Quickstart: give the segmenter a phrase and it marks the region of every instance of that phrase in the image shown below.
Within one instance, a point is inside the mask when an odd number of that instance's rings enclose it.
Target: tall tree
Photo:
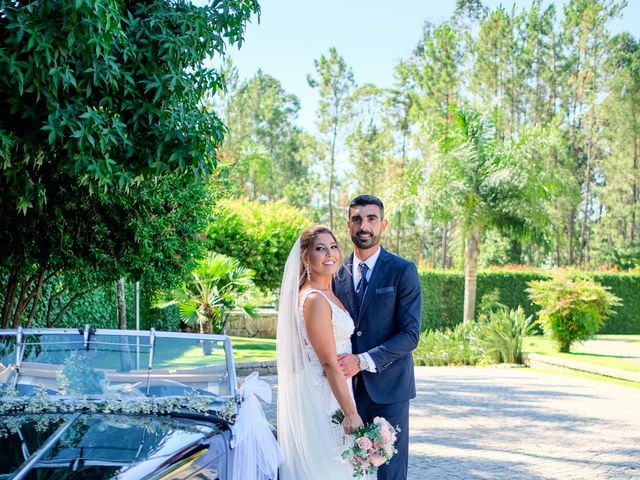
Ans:
[[[329,51],[328,56],[323,55],[318,59],[314,61],[315,75],[308,75],[307,79],[310,86],[318,89],[320,95],[317,126],[323,142],[328,145],[328,158],[326,159],[328,183],[327,190],[327,197],[329,224],[333,230],[334,224],[334,192],[337,182],[336,160],[338,152],[345,134],[344,128],[349,122],[352,103],[351,96],[355,87],[355,83],[352,70],[333,46]]]
[[[556,20],[556,9],[554,4],[550,4],[547,8],[543,9],[542,0],[534,0],[528,11],[524,12],[522,19],[524,25],[520,25],[521,46],[518,57],[521,63],[522,74],[520,78],[524,92],[523,107],[523,113],[526,123],[530,125],[544,126],[553,120],[557,112],[559,96],[559,80],[561,76],[561,58],[559,36],[554,28]]]
[[[409,189],[403,188],[407,185],[403,178],[409,165],[413,160],[410,154],[411,147],[411,129],[413,121],[411,117],[413,109],[418,97],[416,89],[412,63],[408,61],[400,61],[394,69],[394,79],[393,86],[386,91],[383,113],[383,124],[391,138],[391,147],[394,151],[394,157],[388,159],[387,178],[387,188],[384,196],[388,199],[393,207],[389,212],[395,211],[395,217],[390,224],[390,235],[395,234],[395,253],[406,255],[406,251],[401,251],[401,246],[404,242],[405,226],[409,218],[417,209],[411,207],[415,199]]]
[[[19,326],[27,318],[28,324],[40,302],[49,300],[42,297],[43,284],[56,283],[56,288],[50,295],[58,296],[64,294],[74,301],[98,286],[111,285],[118,279],[139,280],[149,291],[175,285],[202,254],[202,233],[207,227],[217,187],[209,186],[206,176],[195,181],[190,175],[174,175],[147,180],[126,190],[90,193],[87,188],[63,185],[64,193],[49,200],[48,205],[51,217],[38,217],[38,224],[29,226],[17,225],[6,234],[12,241],[1,245],[4,298],[2,317],[3,328]],[[33,231],[42,232],[39,237],[32,237]]]
[[[352,97],[352,106],[353,114],[351,122],[351,131],[346,139],[350,162],[354,169],[353,180],[350,185],[352,190],[358,194],[368,193],[382,197],[385,182],[386,166],[389,160],[389,153],[391,141],[385,129],[382,121],[384,94],[382,90],[370,84],[357,88]]]
[[[417,89],[416,99],[412,107],[412,115],[422,132],[419,144],[426,164],[429,164],[431,132],[449,128],[453,122],[453,107],[458,103],[461,96],[463,55],[461,48],[463,35],[454,22],[446,22],[437,26],[429,23],[425,24],[422,38],[413,52],[413,73]],[[448,246],[450,234],[450,220],[445,215],[440,226],[440,267],[446,268],[448,261]]]
[[[565,110],[575,177],[580,180],[582,196],[581,205],[577,205],[568,212],[567,224],[569,251],[569,263],[573,263],[573,251],[576,219],[580,222],[578,236],[578,253],[576,261],[581,265],[585,264],[588,256],[588,238],[590,231],[590,222],[593,217],[594,199],[594,186],[600,166],[602,133],[598,119],[600,114],[600,104],[599,95],[603,87],[605,68],[609,51],[607,47],[608,34],[606,28],[607,22],[618,14],[624,4],[611,0],[571,0],[564,6],[564,16],[562,28],[563,41],[567,51],[567,88]],[[578,207],[582,208],[578,216]]]
[[[176,204],[159,200],[148,189],[165,192],[159,185],[167,185],[185,173],[198,185],[214,170],[216,149],[222,139],[224,127],[214,112],[202,112],[201,103],[205,93],[224,86],[215,68],[204,66],[204,60],[215,54],[223,54],[227,44],[241,43],[246,20],[260,9],[256,0],[227,1],[201,7],[185,1],[119,3],[96,1],[77,2],[66,0],[59,2],[1,2],[0,11],[0,106],[4,112],[0,119],[0,275],[4,288],[3,324],[17,326],[27,308],[34,308],[45,280],[62,269],[84,272],[105,264],[118,267],[104,272],[114,281],[122,276],[121,268],[132,263],[119,260],[121,252],[111,247],[123,245],[120,226],[136,225],[137,203],[158,206],[171,213]],[[139,251],[154,256],[148,243],[140,243]],[[143,191],[149,195],[145,198],[135,197]],[[147,258],[137,265],[154,263]]]
[[[300,148],[300,129],[296,124],[300,105],[297,97],[286,92],[278,80],[259,70],[254,76],[240,85],[230,100],[225,119],[230,134],[223,148],[236,153],[239,161],[235,172],[242,192],[253,199],[273,200],[282,198],[288,184],[303,182],[307,174],[307,166],[298,155]],[[242,155],[248,151],[259,152],[260,155]]]
[[[510,88],[513,82],[511,69],[515,61],[513,53],[514,44],[513,37],[513,19],[504,7],[500,6],[485,17],[481,23],[479,32],[473,46],[474,55],[470,86],[473,93],[481,99],[482,103],[491,107],[496,130],[499,138],[504,139],[512,132],[513,108],[510,102],[511,96]]]
[[[544,192],[538,178],[539,169],[530,153],[536,150],[537,136],[523,137],[522,143],[504,142],[499,138],[496,130],[486,117],[466,105],[456,112],[454,129],[442,131],[438,142],[440,151],[434,163],[428,185],[427,195],[435,209],[440,209],[456,220],[462,230],[465,244],[465,276],[464,321],[468,322],[474,319],[476,298],[478,259],[483,232],[489,228],[522,233],[535,230],[544,220],[544,212],[540,207]]]
[[[609,94],[603,105],[603,117],[607,141],[610,153],[602,168],[606,182],[601,189],[601,200],[608,213],[603,221],[605,227],[600,233],[599,244],[607,245],[607,254],[602,260],[611,262],[613,254],[640,250],[640,200],[639,196],[640,174],[640,41],[625,33],[615,37],[611,43],[612,55],[610,66],[613,72],[608,84]]]

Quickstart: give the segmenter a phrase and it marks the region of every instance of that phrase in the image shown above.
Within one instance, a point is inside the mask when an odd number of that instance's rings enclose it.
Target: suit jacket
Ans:
[[[362,372],[363,382],[368,394],[374,402],[384,404],[405,401],[415,397],[416,393],[412,352],[417,346],[421,329],[422,301],[422,292],[416,267],[413,263],[381,249],[380,255],[374,267],[359,311],[352,277],[353,253],[346,259],[334,278],[334,292],[354,319],[355,329],[352,339],[353,353],[368,352],[376,366],[377,373]]]

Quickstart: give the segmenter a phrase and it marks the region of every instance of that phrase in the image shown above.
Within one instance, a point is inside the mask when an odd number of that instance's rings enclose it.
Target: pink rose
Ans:
[[[356,440],[356,441],[359,447],[360,448],[364,450],[368,450],[374,445],[368,437],[361,437]]]
[[[373,453],[370,458],[370,462],[376,467],[378,467],[382,465],[386,462],[385,458],[380,455],[377,453]]]
[[[381,435],[383,440],[386,441],[390,441],[393,435],[390,428],[388,424],[382,424],[380,430]]]
[[[384,446],[384,450],[385,454],[387,457],[391,457],[393,454],[393,446],[389,444],[388,444]]]

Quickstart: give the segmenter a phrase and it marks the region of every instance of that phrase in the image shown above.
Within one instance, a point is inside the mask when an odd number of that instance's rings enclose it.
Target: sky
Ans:
[[[247,26],[244,43],[240,49],[230,49],[229,55],[238,69],[241,79],[250,78],[259,69],[279,80],[286,91],[296,95],[302,104],[298,124],[309,132],[314,132],[318,97],[314,89],[308,86],[307,75],[314,72],[313,61],[334,47],[353,70],[357,84],[371,83],[383,88],[392,86],[394,66],[401,60],[408,57],[420,38],[425,21],[438,23],[450,17],[455,7],[456,0],[397,0],[393,2],[378,0],[262,0],[260,20],[254,19]],[[640,34],[640,0],[629,0],[621,18],[612,21],[609,26],[610,32],[630,31],[637,39]],[[514,1],[484,0],[484,4],[492,9],[501,4],[510,10]],[[528,0],[516,0],[516,7],[527,7],[532,3]],[[559,12],[564,1],[555,1]],[[544,1],[545,6],[552,2]]]

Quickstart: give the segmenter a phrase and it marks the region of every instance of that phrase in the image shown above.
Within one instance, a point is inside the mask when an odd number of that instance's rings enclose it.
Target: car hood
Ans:
[[[0,465],[0,480],[17,478],[34,479],[72,479],[89,478],[96,480],[117,478],[126,479],[161,478],[175,467],[198,460],[211,464],[215,457],[223,454],[230,437],[229,431],[220,424],[187,418],[98,414],[94,413],[63,414],[20,414],[0,416],[0,450],[2,458]]]

